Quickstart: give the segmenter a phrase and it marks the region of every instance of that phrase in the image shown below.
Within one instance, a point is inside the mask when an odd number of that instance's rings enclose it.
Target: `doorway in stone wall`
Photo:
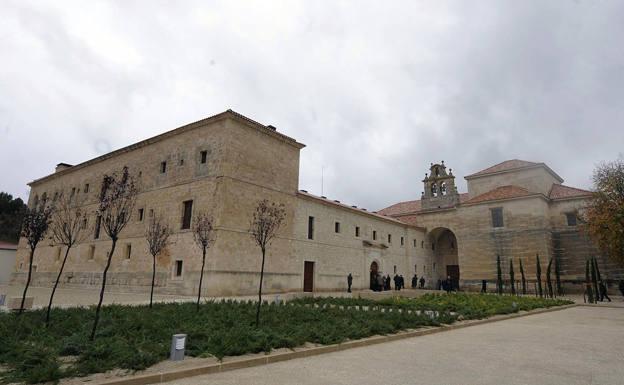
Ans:
[[[379,268],[377,262],[373,261],[370,266],[370,288],[371,290],[375,290],[377,282],[377,276]]]
[[[459,246],[457,238],[452,230],[442,227],[432,229],[428,235],[429,241],[432,247],[433,254],[431,278],[432,282],[437,285],[439,279],[442,283],[450,276],[452,288],[458,291],[460,280],[460,267],[458,253]]]
[[[313,292],[314,286],[314,262],[310,261],[305,261],[304,264],[304,276],[303,291],[306,292]]]

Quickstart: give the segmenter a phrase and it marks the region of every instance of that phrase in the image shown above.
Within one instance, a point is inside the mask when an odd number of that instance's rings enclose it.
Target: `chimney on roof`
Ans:
[[[328,198],[325,196],[321,196],[321,198],[326,199]]]
[[[271,125],[269,125],[266,127],[274,131],[275,131],[277,130],[275,126]]]
[[[334,200],[334,202],[339,203],[341,202],[338,200]]]
[[[72,165],[65,163],[60,163],[56,165],[55,172],[59,172],[69,168],[73,166]]]
[[[299,190],[302,192],[306,193],[309,191],[305,190],[301,189],[303,190]]]

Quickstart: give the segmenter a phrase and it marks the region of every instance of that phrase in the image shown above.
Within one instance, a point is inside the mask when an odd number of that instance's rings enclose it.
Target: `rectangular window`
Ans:
[[[493,208],[492,210],[491,208],[492,223],[492,227],[497,228],[502,227],[504,226],[503,217],[503,209],[501,208]]]
[[[131,244],[126,244],[126,259],[130,259],[131,257],[131,250],[132,252]]]
[[[392,241],[392,237],[391,234],[388,234],[387,238],[388,242],[389,243],[393,242]]]
[[[201,160],[200,159],[201,164],[205,164],[207,161],[207,150],[206,152],[205,150],[200,152],[200,156]]]
[[[74,188],[76,187],[72,188],[71,193],[71,197],[72,197],[74,196],[76,192],[76,188]]]
[[[175,265],[174,273],[175,277],[180,277],[182,276],[183,268],[183,261],[181,260],[176,260]]]
[[[376,240],[377,238],[377,233],[374,229],[372,233],[373,240]]]
[[[394,266],[394,274],[398,273],[397,272],[397,268],[395,264]]]
[[[570,226],[576,226],[577,224],[577,217],[575,213],[566,213],[567,225]]]
[[[101,216],[98,215],[96,218],[95,228],[94,235],[94,239],[99,239],[100,235],[101,220]]]
[[[355,229],[355,236],[358,237],[360,236],[360,227],[356,226]]]
[[[340,233],[340,222],[335,222],[335,233]]]
[[[400,239],[400,245],[403,246],[404,246],[404,239],[403,235]]]
[[[312,240],[313,238],[314,240],[314,217],[310,216],[309,215],[308,222],[308,239]]]
[[[138,210],[138,213],[139,221],[143,221],[144,213],[144,209],[142,208]]]
[[[84,189],[84,193],[88,193],[89,189],[89,184],[85,184]]]
[[[166,161],[162,161],[160,165],[160,172],[162,173],[166,173],[167,162]]]
[[[413,247],[416,247],[417,245],[417,241],[415,238],[413,241]]]
[[[193,200],[191,200],[183,202],[184,209],[183,207],[182,229],[190,229],[191,225],[192,211]]]
[[[95,255],[95,245],[91,245],[89,246],[88,259],[93,260]]]
[[[421,241],[421,248],[424,248],[424,241],[425,240]]]

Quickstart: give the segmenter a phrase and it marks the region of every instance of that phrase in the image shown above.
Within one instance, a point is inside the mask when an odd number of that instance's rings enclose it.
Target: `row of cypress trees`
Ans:
[[[542,272],[539,254],[536,254],[536,296],[542,297],[546,296],[552,298],[563,293],[560,276],[560,268],[558,258],[550,258],[547,266],[546,275],[546,292],[545,294],[542,285]],[[503,281],[500,255],[497,255],[497,294],[503,295]],[[513,258],[509,259],[509,273],[511,294],[514,295],[518,294],[516,289],[515,274],[513,263]],[[521,276],[521,294],[527,295],[527,282],[522,259],[519,259],[520,272]],[[551,277],[551,273],[553,269],[553,263],[554,261],[555,288],[553,288],[553,283]],[[589,277],[589,261],[587,261],[586,276]],[[592,266],[597,270],[597,263],[592,262]],[[597,291],[597,283],[595,283],[593,291]]]

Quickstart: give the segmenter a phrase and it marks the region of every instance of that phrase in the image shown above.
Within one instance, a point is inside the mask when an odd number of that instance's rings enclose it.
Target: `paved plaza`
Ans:
[[[239,385],[299,384],[303,385],[322,384],[366,385],[393,384],[465,385],[470,384],[558,384],[572,385],[581,384],[624,384],[624,308],[579,306],[575,308],[518,318],[387,343],[245,369],[190,378],[167,383],[171,385]]]

